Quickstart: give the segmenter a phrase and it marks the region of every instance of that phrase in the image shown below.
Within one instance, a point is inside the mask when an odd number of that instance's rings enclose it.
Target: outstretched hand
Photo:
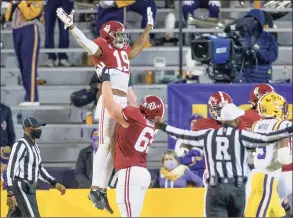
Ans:
[[[73,25],[73,17],[75,10],[72,10],[70,14],[69,15],[62,9],[64,8],[59,7],[61,8],[57,8],[56,12],[58,17],[64,24],[64,28],[65,30],[69,27]]]

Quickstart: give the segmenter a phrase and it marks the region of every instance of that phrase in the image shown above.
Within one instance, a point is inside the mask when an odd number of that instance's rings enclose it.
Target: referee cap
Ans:
[[[34,117],[30,116],[26,118],[23,121],[23,128],[33,127],[34,128],[44,126],[46,126],[46,123],[41,123]]]
[[[221,113],[221,120],[224,121],[232,121],[238,118],[239,117],[243,116],[245,114],[244,110],[243,110],[239,108],[234,104],[232,103],[228,103],[230,104],[227,104],[222,108]]]

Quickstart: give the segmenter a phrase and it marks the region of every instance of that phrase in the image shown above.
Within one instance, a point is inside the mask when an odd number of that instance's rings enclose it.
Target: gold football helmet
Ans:
[[[270,93],[261,97],[261,98],[258,102],[257,108],[259,112],[260,116],[264,117],[265,118],[269,118],[286,119],[288,112],[288,105],[286,99],[282,96],[276,93]]]

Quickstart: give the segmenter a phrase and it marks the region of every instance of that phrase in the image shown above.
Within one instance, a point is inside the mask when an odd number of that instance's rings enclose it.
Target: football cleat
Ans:
[[[95,207],[102,210],[105,209],[105,200],[102,196],[102,192],[99,190],[91,190],[89,194],[89,198],[92,202]]]
[[[114,212],[109,203],[106,192],[101,192],[102,194],[101,195],[103,199],[103,202],[106,204],[104,205],[106,210],[111,214],[115,213]]]

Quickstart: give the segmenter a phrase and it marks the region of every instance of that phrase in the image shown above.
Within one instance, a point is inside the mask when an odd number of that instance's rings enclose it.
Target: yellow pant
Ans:
[[[251,183],[252,188],[251,189],[251,193],[248,200],[247,205],[245,217],[282,217],[286,215],[285,211],[281,205],[279,196],[277,192],[277,188],[278,180],[273,177],[268,175],[264,173],[253,173]]]

